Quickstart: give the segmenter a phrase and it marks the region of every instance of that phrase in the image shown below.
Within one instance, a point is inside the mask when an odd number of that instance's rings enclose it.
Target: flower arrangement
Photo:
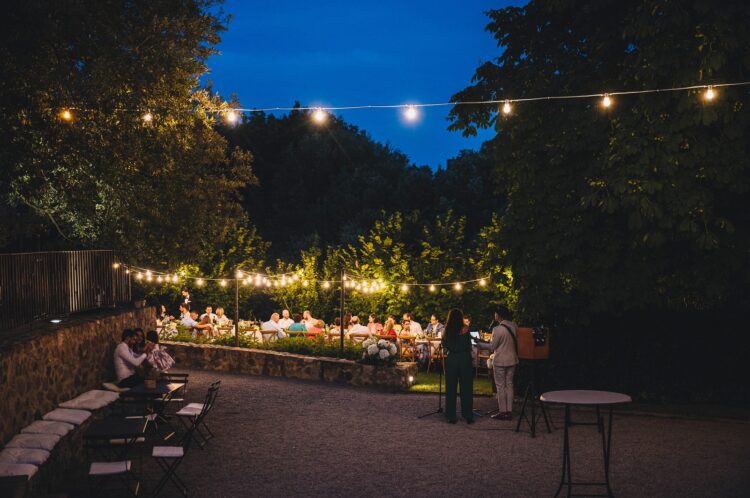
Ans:
[[[159,338],[167,340],[175,338],[178,334],[178,323],[174,321],[171,321],[163,324]]]
[[[398,357],[396,345],[386,340],[382,339],[379,340],[372,338],[363,341],[362,346],[363,350],[362,355],[362,362],[378,365],[392,365],[396,363]]]

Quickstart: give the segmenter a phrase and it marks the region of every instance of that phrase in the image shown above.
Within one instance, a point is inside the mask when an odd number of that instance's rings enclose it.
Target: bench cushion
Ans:
[[[20,464],[4,463],[0,463],[0,477],[6,477],[24,475],[28,476],[29,478],[37,472],[38,468],[37,466],[29,464]]]
[[[89,418],[91,414],[89,411],[72,409],[58,408],[46,414],[42,417],[44,420],[64,422],[75,425],[79,425]]]
[[[102,390],[90,390],[72,399],[58,405],[62,408],[75,409],[96,410],[104,407],[116,400],[119,396],[119,394],[114,392]]]
[[[17,448],[5,448],[0,453],[0,463],[23,464],[41,465],[50,457],[50,451],[39,449]]]
[[[21,431],[21,433],[39,434],[54,434],[63,437],[69,432],[74,429],[73,425],[68,423],[62,422],[43,420],[38,420],[33,422],[28,426],[24,427]]]
[[[18,434],[11,439],[6,445],[6,448],[17,448],[40,449],[51,451],[60,439],[60,436],[52,434]]]

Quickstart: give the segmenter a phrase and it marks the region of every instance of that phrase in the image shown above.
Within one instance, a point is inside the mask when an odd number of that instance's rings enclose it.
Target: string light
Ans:
[[[511,106],[510,101],[506,100],[502,107],[502,111],[506,116],[509,115],[510,115],[512,109]]]
[[[227,281],[223,279],[220,281],[220,285],[223,287],[226,287],[227,285]]]
[[[419,116],[419,113],[416,106],[414,105],[407,105],[404,111],[404,116],[407,121],[412,121],[410,122],[416,121]]]
[[[198,278],[196,281],[196,283],[198,286],[202,286],[204,284],[204,280],[202,278]]]
[[[431,292],[435,292],[436,288],[437,287],[433,284],[430,284],[429,287],[429,291]]]
[[[162,277],[160,274],[157,278],[157,282],[161,283],[162,281]]]
[[[62,109],[59,114],[60,119],[67,122],[71,122],[73,120],[73,116],[72,112],[68,109]]]
[[[120,266],[120,264],[116,262],[111,266],[115,269],[118,269]]]
[[[458,282],[454,284],[454,290],[459,291],[461,291],[463,286],[462,285],[460,282]]]
[[[326,111],[322,110],[324,109],[319,107],[313,111],[312,116],[313,120],[318,124],[324,124],[327,119],[327,115]]]
[[[126,269],[125,272],[126,274],[130,274],[130,270],[128,269]]]
[[[308,286],[308,282],[307,280],[303,280],[302,285],[304,286],[302,287],[306,287]]]
[[[136,279],[139,280],[140,280],[144,277],[143,276],[141,273],[137,273],[136,275]]]
[[[704,96],[705,100],[710,101],[712,101],[715,97],[715,92],[712,86],[709,85],[706,90]]]
[[[605,94],[602,99],[601,102],[601,103],[604,108],[608,108],[611,106],[612,102],[611,98],[610,98],[609,94]]]
[[[152,276],[150,273],[146,275],[146,280],[150,282],[151,280],[152,282]]]
[[[323,284],[323,288],[325,289],[329,289],[330,287],[330,283],[327,281],[326,280]]]
[[[408,290],[409,290],[407,285],[405,284],[404,283],[401,287],[401,291],[404,292],[408,292]]]
[[[175,274],[172,279],[174,283],[177,283],[178,281],[178,276],[179,275]]]
[[[238,119],[238,114],[235,110],[231,110],[225,113],[225,119],[228,124],[233,125],[237,123]]]
[[[486,279],[483,278],[479,280],[479,284],[481,287],[485,287],[486,285]]]
[[[236,273],[236,277],[238,280],[243,278],[243,274],[241,270],[240,272],[239,269]]]
[[[153,115],[149,112],[147,112],[142,116],[142,120],[147,124],[151,123],[153,119]]]

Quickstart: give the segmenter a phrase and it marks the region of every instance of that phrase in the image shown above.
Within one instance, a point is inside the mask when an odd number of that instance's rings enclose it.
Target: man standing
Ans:
[[[114,367],[119,387],[133,387],[144,382],[144,378],[136,373],[135,369],[145,361],[149,352],[153,349],[153,344],[147,342],[145,346],[143,354],[137,355],[133,352],[132,347],[136,341],[136,335],[134,330],[130,329],[125,329],[121,336],[121,343],[114,349]]]
[[[183,304],[187,305],[188,309],[190,309],[191,301],[192,303],[189,291],[187,287],[183,287],[181,292],[183,297]]]
[[[294,323],[295,323],[293,319],[290,318],[290,314],[289,310],[285,309],[282,312],[282,317],[278,322],[280,327],[285,330],[288,330],[290,326]]]
[[[476,342],[481,349],[488,349],[494,351],[492,360],[494,379],[497,393],[499,413],[492,416],[493,419],[502,420],[512,420],[512,407],[514,395],[514,387],[513,382],[516,366],[519,362],[517,352],[517,326],[511,319],[510,311],[505,306],[500,306],[495,313],[493,322],[499,324],[493,328],[491,342]]]

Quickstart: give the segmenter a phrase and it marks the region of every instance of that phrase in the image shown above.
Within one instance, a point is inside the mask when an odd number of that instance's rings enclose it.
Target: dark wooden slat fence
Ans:
[[[130,301],[128,275],[122,265],[115,265],[119,260],[113,250],[72,251],[0,254],[0,330],[11,329],[40,319],[60,317],[77,312],[115,306]]]

